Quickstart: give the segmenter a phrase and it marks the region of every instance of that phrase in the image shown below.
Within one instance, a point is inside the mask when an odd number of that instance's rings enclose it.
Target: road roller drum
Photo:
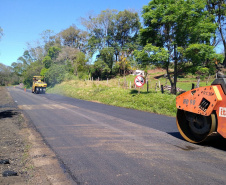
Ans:
[[[176,118],[178,130],[185,140],[194,143],[200,143],[206,141],[212,134],[217,133],[226,138],[226,78],[220,78],[222,79],[217,79],[209,86],[193,89],[182,94],[177,96],[176,100],[177,114]]]

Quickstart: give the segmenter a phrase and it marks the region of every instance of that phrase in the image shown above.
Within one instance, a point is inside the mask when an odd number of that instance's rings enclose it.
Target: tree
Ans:
[[[158,63],[162,63],[162,65],[166,70],[168,78],[171,84],[171,93],[176,94],[176,87],[178,72],[178,64],[187,60],[183,56],[183,51],[191,44],[201,44],[205,47],[208,47],[216,29],[216,25],[212,23],[212,19],[208,16],[208,12],[205,10],[206,0],[191,0],[187,1],[181,0],[174,0],[170,1],[166,0],[156,0],[151,2],[146,6],[144,6],[143,11],[143,15],[145,27],[140,30],[141,42],[144,46],[144,50],[140,52],[135,52],[139,60],[147,62],[148,60],[153,61]],[[169,73],[169,67],[172,63],[174,66],[173,79]]]
[[[83,18],[82,22],[84,26],[88,29],[89,33],[90,33],[88,43],[89,50],[93,55],[96,51],[100,51],[104,48],[110,48],[110,47],[114,48],[114,52],[116,61],[117,61],[119,56],[122,49],[129,48],[133,51],[134,50],[136,41],[138,36],[138,32],[140,28],[140,24],[139,17],[138,13],[130,10],[126,10],[118,12],[117,10],[112,10],[108,9],[103,11],[95,17],[89,17],[89,19],[85,19]]]
[[[37,46],[33,47],[32,47],[30,43],[27,43],[28,50],[31,57],[32,57],[33,61],[38,61],[36,60],[42,61],[48,51],[47,49],[47,51],[41,46],[40,45],[38,41]]]
[[[50,47],[48,51],[48,55],[52,60],[56,60],[57,56],[58,58],[59,53],[61,50],[59,47],[53,46],[51,47]]]
[[[121,11],[117,14],[115,24],[115,39],[121,48],[128,46],[127,44],[130,44],[135,41],[138,35],[138,32],[141,27],[141,22],[140,24],[139,16],[137,12],[133,12],[128,10],[123,10],[125,11]]]
[[[114,48],[110,47],[108,48],[103,48],[100,52],[100,59],[101,59],[103,60],[105,64],[107,64],[111,72],[112,72],[112,70],[114,59],[113,60],[114,54]]]
[[[48,84],[52,86],[63,81],[66,73],[66,66],[64,65],[59,65],[53,64],[45,74],[45,77]]]
[[[69,47],[70,46],[65,46],[67,47],[62,48],[62,50],[59,54],[57,61],[63,64],[67,64],[68,61],[71,65],[73,69],[73,73],[77,76],[79,71],[84,71],[86,63],[87,62],[85,54],[78,49]]]
[[[90,34],[89,42],[90,48],[90,50],[100,50],[104,48],[104,47],[108,47],[111,46],[111,41],[112,39],[111,34],[113,31],[114,27],[114,23],[117,12],[117,10],[113,10],[107,9],[108,10],[100,11],[102,12],[98,15],[94,17],[90,16],[89,17],[88,19],[82,18],[82,24],[86,27]]]
[[[49,66],[51,66],[53,62],[50,56],[47,55],[47,57],[46,55],[42,61],[42,63],[43,63],[45,68],[47,69],[51,67]]]
[[[44,31],[40,34],[42,37],[42,39],[44,43],[44,47],[45,51],[47,51],[51,48],[49,47],[55,46],[59,47],[60,45],[60,41],[59,36],[55,35],[54,32],[54,31],[48,29]]]
[[[78,76],[78,72],[84,72],[84,71],[86,64],[87,61],[84,53],[82,52],[78,52],[77,54],[76,52],[75,59],[73,61],[74,70],[74,74],[77,76]]]
[[[224,50],[224,59],[223,64],[225,68],[226,66],[226,36],[225,38],[226,31],[225,33],[226,29],[225,27],[226,21],[226,1],[224,0],[207,0],[207,9],[209,12],[211,17],[212,14],[213,16],[213,22],[216,22],[218,26],[217,29],[219,40],[220,41],[216,41],[216,37],[214,40],[213,45],[215,45],[215,46],[220,42],[222,41]]]
[[[111,71],[109,67],[102,59],[97,59],[99,60],[95,61],[94,66],[93,64],[92,76],[95,78],[99,77],[103,79],[106,79],[110,73],[110,71]]]
[[[9,83],[10,85],[12,73],[11,71],[11,68],[1,63],[0,64],[0,85],[3,86],[7,86]]]
[[[23,56],[19,57],[17,60],[23,63],[24,66],[28,66],[31,62],[32,63],[33,60],[28,50],[25,50],[23,54]]]
[[[16,75],[21,76],[24,69],[23,64],[19,62],[13,62],[11,65],[13,71]]]
[[[53,46],[51,47],[50,47],[48,51],[48,55],[46,55],[42,61],[42,62],[44,65],[46,69],[50,68],[50,67],[54,61],[55,61],[59,54],[59,53],[61,50],[60,48]]]
[[[66,46],[68,46],[76,48],[84,52],[85,52],[85,48],[87,40],[87,32],[85,32],[79,29],[74,25],[73,25],[66,29],[61,32],[60,31],[60,35],[63,41],[63,44]]]
[[[24,81],[23,82],[26,87],[31,87],[32,85],[33,80],[33,76],[35,76],[36,74],[36,76],[40,74],[41,71],[44,66],[43,66],[42,62],[38,61],[35,61],[31,63],[30,64],[26,69],[27,70],[24,70],[22,75],[24,79]]]
[[[66,47],[63,47],[56,60],[56,61],[61,63],[63,64],[67,64],[64,62],[68,61],[72,64],[73,64],[73,60],[74,60],[77,53],[80,52],[79,49],[70,47],[68,46],[64,46]]]

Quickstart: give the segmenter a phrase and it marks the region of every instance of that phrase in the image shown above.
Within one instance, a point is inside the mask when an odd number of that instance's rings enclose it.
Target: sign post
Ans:
[[[140,92],[140,87],[142,87],[144,85],[145,81],[144,77],[140,75],[138,75],[137,77],[136,75],[134,82],[137,87],[139,87],[139,94]]]

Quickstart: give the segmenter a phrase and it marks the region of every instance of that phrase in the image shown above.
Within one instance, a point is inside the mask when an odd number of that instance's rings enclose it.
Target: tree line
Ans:
[[[49,30],[43,31],[38,45],[34,47],[30,45],[21,57],[9,67],[0,65],[1,85],[14,84],[22,82],[27,86],[31,86],[33,75],[43,75],[49,85],[53,85],[64,80],[77,79],[99,78],[103,79],[112,78],[117,75],[124,75],[134,69],[143,69],[147,70],[150,65],[160,66],[165,69],[169,80],[171,84],[171,92],[175,94],[178,75],[181,71],[194,73],[197,72],[209,74],[215,74],[215,65],[221,63],[225,68],[226,64],[226,51],[225,30],[226,0],[151,0],[149,4],[143,7],[142,16],[142,24],[138,12],[130,10],[119,11],[109,9],[102,11],[96,16],[91,15],[85,18],[81,18],[81,22],[86,29],[85,31],[80,29],[74,24],[67,28],[56,34]],[[224,52],[221,54],[217,54],[215,49],[220,43],[223,47]]]

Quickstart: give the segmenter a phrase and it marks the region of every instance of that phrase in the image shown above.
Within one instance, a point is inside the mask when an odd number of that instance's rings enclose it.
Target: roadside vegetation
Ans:
[[[55,33],[51,30],[46,30],[41,33],[41,37],[35,46],[28,44],[28,48],[24,52],[22,56],[10,66],[0,65],[0,85],[15,85],[20,83],[24,84],[26,88],[30,88],[32,83],[32,76],[37,75],[43,76],[48,85],[48,92],[55,92],[77,98],[101,102],[104,103],[174,116],[175,114],[175,98],[178,88],[185,90],[189,90],[192,83],[200,79],[200,86],[209,85],[218,69],[226,68],[226,49],[225,32],[226,26],[225,22],[226,14],[225,1],[205,0],[194,0],[188,1],[184,0],[162,1],[151,1],[142,8],[142,21],[140,18],[139,13],[133,10],[125,10],[121,11],[108,9],[100,12],[96,16],[91,15],[81,18],[81,23],[85,29],[83,30],[79,28],[74,24],[67,28],[62,28],[61,32]],[[145,70],[145,77],[152,81],[149,92],[145,91],[146,87],[140,90],[134,89],[133,80],[129,80],[132,72],[138,69]],[[156,83],[170,86],[170,91],[163,94],[159,93],[160,89],[155,89]],[[158,74],[148,73],[148,71],[157,68],[163,69]],[[0,27],[0,37],[3,36],[3,28]],[[222,48],[221,52],[216,52],[216,48]],[[125,85],[127,79],[131,85],[127,83],[127,88]]]
[[[134,80],[135,76],[129,75],[124,78],[120,76],[110,80],[96,81],[98,80],[73,80],[65,81],[52,87],[47,89],[47,93],[51,93],[63,95],[70,97],[91,101],[102,103],[110,105],[145,111],[164,115],[171,116],[176,116],[176,107],[175,105],[176,95],[171,94],[169,90],[165,89],[163,94],[160,89],[158,84],[162,84],[165,86],[170,86],[170,82],[164,76],[164,71],[160,69],[155,70],[150,70],[152,71],[148,77],[148,90],[147,87],[147,82],[143,87],[139,88],[134,88]],[[193,83],[197,85],[196,75],[189,75],[185,78],[178,78],[178,87],[181,89],[186,91],[191,89]],[[208,78],[204,79],[200,81],[200,86],[210,85],[215,77],[212,75],[207,83]],[[162,76],[161,78],[155,79],[156,76]]]
[[[107,85],[107,81],[86,81],[76,80],[66,81],[56,85],[54,87],[47,90],[48,93],[52,93],[59,94],[75,98],[97,102],[116,106],[134,109],[156,113],[171,116],[175,116],[176,109],[175,104],[175,100],[176,96],[169,93],[162,94],[159,90],[150,89],[147,93],[146,87],[134,89],[127,88],[123,87],[123,78],[117,78],[113,80],[109,80],[109,82]],[[120,79],[120,87],[118,83]]]

